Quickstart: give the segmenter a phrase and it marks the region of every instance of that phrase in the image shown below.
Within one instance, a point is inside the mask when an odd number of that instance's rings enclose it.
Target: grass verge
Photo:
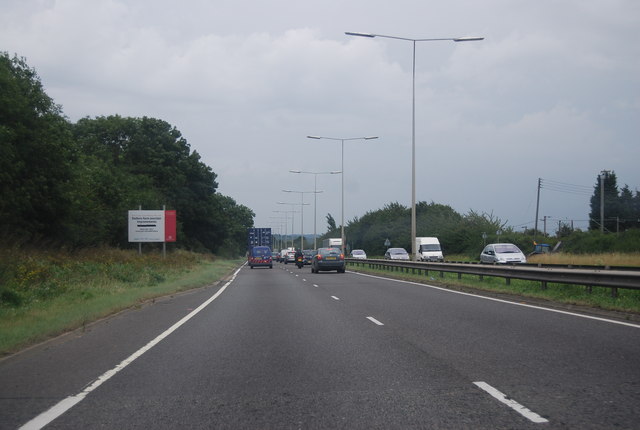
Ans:
[[[482,281],[477,275],[467,275],[463,274],[461,279],[454,273],[430,271],[428,275],[369,268],[368,266],[349,264],[349,270],[416,282],[429,284],[459,290],[471,289],[480,292],[485,292],[522,297],[551,302],[558,305],[572,305],[592,308],[594,310],[602,310],[620,312],[627,314],[624,318],[636,320],[640,320],[640,291],[624,289],[618,289],[618,297],[611,297],[611,288],[599,287],[592,287],[591,292],[584,286],[564,284],[548,284],[546,289],[541,289],[540,282],[512,279],[508,286],[504,278],[484,276]]]
[[[0,356],[10,354],[28,346],[37,343],[157,297],[212,284],[225,277],[241,264],[244,260],[223,260],[207,255],[179,251],[168,254],[165,259],[159,254],[139,255],[133,251],[105,249],[71,253],[5,250],[0,252]]]

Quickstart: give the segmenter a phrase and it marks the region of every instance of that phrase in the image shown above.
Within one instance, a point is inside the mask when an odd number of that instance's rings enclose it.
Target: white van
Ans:
[[[340,238],[329,238],[323,240],[323,246],[321,247],[328,248],[342,248],[342,239]]]
[[[416,237],[416,260],[421,261],[432,261],[443,262],[444,258],[438,238],[434,237]]]

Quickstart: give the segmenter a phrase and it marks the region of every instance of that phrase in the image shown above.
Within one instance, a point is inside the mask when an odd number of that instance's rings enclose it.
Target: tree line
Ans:
[[[625,184],[622,188],[618,188],[617,177],[614,171],[603,171],[598,177],[594,186],[594,192],[590,200],[590,204],[591,208],[589,230],[597,230],[602,229],[608,232],[616,232],[625,231],[632,228],[640,228],[640,193],[637,189],[635,193]]]
[[[479,213],[472,210],[463,215],[446,205],[421,201],[416,204],[416,229],[418,237],[433,236],[438,237],[445,253],[477,258],[486,243],[507,242],[515,244],[526,253],[533,251],[535,236],[539,243],[547,243],[554,246],[561,241],[561,250],[576,253],[623,252],[640,252],[640,213],[638,204],[640,197],[638,193],[630,199],[627,185],[620,191],[615,184],[615,178],[610,176],[605,185],[605,212],[609,218],[614,214],[628,214],[624,217],[618,215],[619,224],[625,227],[616,231],[615,224],[608,223],[604,234],[600,233],[598,219],[594,214],[599,214],[600,187],[594,187],[594,195],[591,199],[592,222],[589,231],[574,230],[564,226],[553,236],[529,229],[518,231],[493,214]],[[391,247],[401,247],[411,251],[410,223],[411,219],[411,208],[395,202],[386,205],[381,209],[371,211],[346,223],[345,232],[347,249],[365,249],[370,256],[382,256],[387,248],[385,244],[388,238]],[[327,214],[327,233],[320,238],[340,237],[341,232],[333,217]]]
[[[254,215],[252,210],[217,192],[217,176],[190,147],[187,141],[175,127],[160,119],[122,117],[118,115],[84,118],[72,124],[63,114],[62,109],[47,95],[35,70],[29,67],[24,59],[4,53],[0,53],[0,213],[0,233],[5,240],[20,244],[33,243],[74,248],[100,246],[128,247],[127,211],[141,207],[145,209],[175,209],[178,214],[178,246],[193,250],[240,255],[245,249],[247,228],[252,227]]]

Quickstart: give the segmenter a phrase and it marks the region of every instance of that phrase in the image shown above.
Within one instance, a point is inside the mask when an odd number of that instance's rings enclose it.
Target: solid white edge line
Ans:
[[[427,284],[390,278],[356,272],[352,273],[362,276],[391,281],[410,284],[440,290],[445,292],[463,295],[481,299],[493,301],[518,306],[541,310],[588,319],[631,327],[640,329],[640,325],[598,317],[549,308],[523,303],[519,303],[507,300],[494,298],[475,294],[467,293]]]
[[[383,326],[384,324],[373,317],[369,316],[368,315],[367,319],[380,326]]]
[[[549,421],[512,399],[508,399],[505,394],[501,392],[485,382],[480,381],[473,383],[478,387],[502,403],[508,406],[526,418],[535,423],[547,423]]]
[[[235,279],[242,267],[235,271],[230,280],[211,297],[190,313],[161,334],[124,360],[114,368],[106,372],[81,392],[75,395],[66,398],[20,427],[20,430],[31,430],[40,429],[47,425],[70,409],[81,401],[90,393],[126,367],[180,327],[220,296]]]

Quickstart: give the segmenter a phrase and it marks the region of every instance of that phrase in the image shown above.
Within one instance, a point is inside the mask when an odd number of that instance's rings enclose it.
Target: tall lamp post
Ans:
[[[290,173],[303,174],[314,174],[314,249],[317,249],[317,231],[316,233],[317,221],[316,219],[317,215],[317,193],[318,195],[317,186],[317,176],[320,174],[336,174],[343,173],[340,171],[318,172],[295,170],[289,170]]]
[[[282,246],[277,246],[282,244],[282,227],[284,223],[286,229],[286,217],[268,217],[273,220],[270,224],[272,228],[274,228],[277,234],[272,234],[272,238],[274,238],[273,242],[273,250],[279,252],[282,248]]]
[[[411,215],[411,237],[412,259],[416,259],[416,189],[415,143],[415,64],[416,42],[439,41],[468,42],[466,41],[479,41],[484,39],[484,37],[468,37],[446,38],[438,38],[416,39],[393,36],[369,33],[349,32],[345,32],[346,35],[373,38],[378,37],[403,40],[412,42],[413,46],[412,77],[412,170],[412,192]]]
[[[295,205],[300,205],[301,207],[301,251],[303,248],[303,219],[304,207],[305,205],[309,205],[309,203],[303,203],[305,202],[297,203],[281,202],[277,202],[278,204],[291,205],[292,207]],[[293,233],[293,224],[292,227],[292,247],[294,246]],[[283,190],[281,191],[288,192],[293,192],[288,190]],[[291,212],[294,213],[293,209]],[[292,214],[292,218],[293,220],[293,216]]]
[[[287,241],[286,239],[288,228],[288,213],[292,211],[272,211],[275,213],[283,213],[285,214],[284,219],[285,220],[284,225],[284,235],[285,237],[283,242],[281,237],[281,244],[284,243],[284,247],[286,247],[287,243],[285,242]],[[292,225],[292,229],[293,231],[293,227]]]
[[[361,137],[343,138],[330,137],[320,136],[313,136],[309,135],[308,138],[313,139],[325,139],[330,140],[341,141],[341,170],[342,174],[341,183],[342,181],[341,188],[341,240],[342,244],[341,246],[343,254],[346,254],[346,247],[344,229],[344,142],[354,140],[367,140],[378,139],[378,136]]]
[[[304,191],[286,190],[282,190],[283,192],[292,193],[299,193],[301,196],[301,230],[301,248],[299,249],[303,250],[304,248],[304,244],[303,223],[304,218],[303,216],[304,212],[303,207],[305,205],[304,200],[304,194],[310,193],[314,193],[314,197],[317,193],[321,193],[324,191],[316,191],[318,190],[310,191]]]

